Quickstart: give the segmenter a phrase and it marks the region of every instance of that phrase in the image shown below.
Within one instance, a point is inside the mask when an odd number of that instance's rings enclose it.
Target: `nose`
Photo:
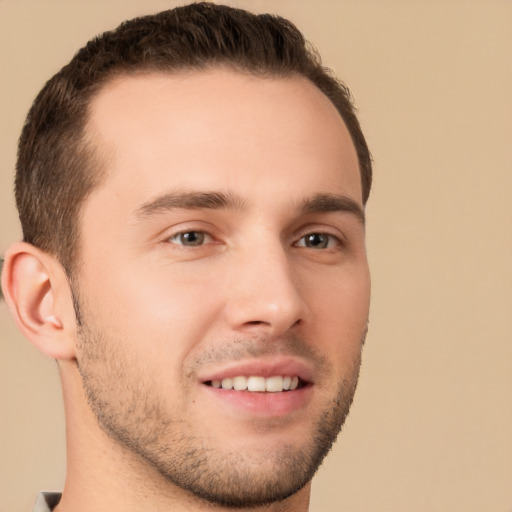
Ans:
[[[276,247],[263,249],[261,248],[237,255],[233,263],[227,290],[228,298],[226,305],[226,316],[231,329],[241,332],[277,336],[282,335],[294,327],[302,323],[306,318],[307,309],[300,290],[300,280],[285,250],[279,243]]]

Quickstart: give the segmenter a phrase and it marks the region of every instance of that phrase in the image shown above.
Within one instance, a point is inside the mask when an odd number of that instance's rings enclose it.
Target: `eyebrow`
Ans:
[[[149,201],[136,210],[135,215],[136,219],[141,219],[148,218],[163,212],[175,209],[210,209],[214,210],[227,209],[241,210],[244,206],[244,201],[240,198],[230,193],[214,192],[184,192],[182,193],[167,193]]]
[[[365,220],[365,213],[363,207],[354,200],[345,195],[320,193],[304,200],[299,206],[299,211],[306,213],[318,213],[339,212],[348,213],[355,216],[364,226]]]
[[[166,193],[145,203],[135,211],[135,218],[140,221],[167,211],[178,209],[203,209],[220,210],[224,209],[243,210],[246,202],[236,194],[220,192],[177,192],[175,193]],[[302,214],[337,212],[347,213],[353,215],[364,225],[365,219],[364,209],[355,201],[347,196],[328,193],[319,193],[298,203],[298,211]]]

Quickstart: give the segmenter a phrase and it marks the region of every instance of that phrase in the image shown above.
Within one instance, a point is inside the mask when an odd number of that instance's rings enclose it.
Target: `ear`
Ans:
[[[75,357],[74,343],[76,331],[76,323],[70,287],[65,273],[62,267],[54,257],[27,243],[19,242],[10,247],[5,256],[2,273],[2,287],[4,296],[14,318],[23,334],[41,351],[54,359],[69,360]]]

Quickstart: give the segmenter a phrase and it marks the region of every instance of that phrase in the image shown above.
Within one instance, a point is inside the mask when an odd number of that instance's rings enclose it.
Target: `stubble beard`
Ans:
[[[331,399],[325,401],[321,413],[311,429],[308,441],[299,446],[281,444],[270,453],[262,451],[257,454],[245,454],[209,443],[206,435],[207,425],[191,425],[177,413],[174,417],[154,391],[159,388],[151,380],[151,371],[134,365],[125,358],[116,341],[94,329],[90,321],[85,322],[76,299],[75,304],[78,322],[79,351],[78,368],[89,405],[103,431],[124,449],[155,470],[169,483],[210,504],[231,508],[252,508],[281,501],[298,492],[311,480],[335,441],[347,417],[357,385],[361,355],[352,363],[350,373],[338,386]]]

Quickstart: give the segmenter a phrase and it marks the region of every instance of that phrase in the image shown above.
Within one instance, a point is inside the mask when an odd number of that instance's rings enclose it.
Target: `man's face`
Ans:
[[[205,499],[230,506],[254,505],[283,498],[297,491],[309,481],[334,440],[347,413],[355,389],[368,312],[370,283],[365,250],[360,178],[355,150],[342,120],[328,99],[307,80],[262,78],[220,69],[171,75],[158,74],[116,79],[93,100],[89,130],[107,161],[106,180],[90,195],[83,208],[81,246],[83,257],[76,290],[82,324],[77,345],[77,359],[86,395],[100,425],[119,448],[132,453],[143,466],[154,468],[170,482]]]

